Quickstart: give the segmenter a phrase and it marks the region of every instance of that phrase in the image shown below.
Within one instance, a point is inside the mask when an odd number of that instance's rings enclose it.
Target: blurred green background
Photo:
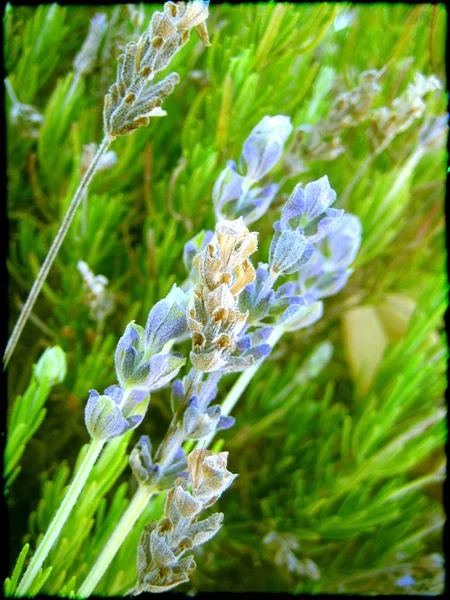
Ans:
[[[346,151],[334,159],[319,155],[294,177],[281,161],[269,178],[283,184],[270,212],[250,228],[260,231],[259,260],[266,260],[274,220],[294,186],[327,175],[338,196],[336,204],[361,217],[364,241],[347,288],[325,302],[324,316],[314,327],[286,335],[257,374],[235,410],[236,425],[222,435],[231,470],[240,476],[219,503],[226,520],[221,533],[198,551],[192,581],[178,591],[268,591],[391,594],[440,593],[443,588],[442,530],[443,526],[442,483],[445,473],[445,403],[447,344],[443,324],[447,295],[444,202],[447,163],[446,134],[412,167],[408,166],[425,117],[418,118],[377,156],[373,121],[369,119],[340,133]],[[357,86],[361,71],[385,68],[373,109],[390,105],[420,73],[438,76],[444,90],[426,95],[426,116],[443,116],[447,106],[445,67],[446,12],[444,5],[368,4],[296,4],[269,2],[237,5],[211,4],[208,25],[212,47],[206,49],[195,34],[169,66],[182,80],[163,106],[169,115],[113,143],[118,164],[97,174],[88,191],[84,221],[79,210],[26,327],[7,372],[9,407],[26,388],[35,364],[46,347],[59,344],[67,354],[67,376],[50,394],[45,419],[23,452],[20,473],[9,490],[11,569],[24,542],[34,545],[57,507],[81,446],[87,442],[83,411],[90,388],[102,389],[115,382],[114,347],[129,320],[144,324],[151,306],[185,278],[182,256],[184,244],[200,230],[215,227],[211,190],[227,159],[238,159],[243,142],[264,115],[289,114],[295,127],[323,123],[338,95]],[[8,6],[4,14],[5,71],[16,100],[6,94],[10,329],[14,324],[78,183],[84,145],[102,141],[102,99],[115,77],[116,59],[128,41],[137,40],[158,5],[76,6]],[[52,551],[53,572],[42,591],[55,595],[74,573],[79,583],[134,489],[125,449],[146,432],[157,445],[170,422],[169,390],[154,393],[147,416],[139,431],[117,442],[93,476],[99,483],[85,523],[70,519],[63,532],[64,553]],[[134,554],[141,528],[151,518],[145,514],[96,591],[107,596],[125,592],[135,583]],[[108,278],[116,305],[101,327],[90,317],[77,261]],[[108,25],[91,68],[74,82],[74,60],[88,33],[90,19],[98,12],[106,13]],[[41,125],[13,114],[15,102],[33,106],[43,117]],[[365,160],[368,168],[341,205],[340,200]],[[223,380],[218,399],[224,398],[236,375]],[[161,501],[150,512],[160,516]]]

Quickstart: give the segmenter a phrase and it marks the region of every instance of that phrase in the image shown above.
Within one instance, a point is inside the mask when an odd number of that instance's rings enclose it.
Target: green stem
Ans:
[[[142,513],[151,497],[155,493],[155,489],[150,486],[140,486],[131,501],[126,510],[103,549],[96,562],[79,589],[77,593],[77,597],[84,598],[89,597],[92,593],[109,566],[121,545],[130,532],[133,526]]]
[[[261,360],[243,372],[230,390],[221,406],[221,414],[225,416],[230,414],[236,404],[257,371],[265,360]],[[267,342],[273,348],[282,336],[284,332],[283,327],[275,327],[268,339]],[[209,445],[215,435],[214,433],[198,441],[195,448],[200,449]]]
[[[20,105],[20,103],[17,98],[8,78],[4,79],[5,86],[11,101],[14,105]]]
[[[105,136],[97,152],[82,179],[73,197],[70,205],[66,213],[51,247],[43,263],[21,312],[19,318],[9,339],[3,358],[5,369],[10,359],[39,294],[68,230],[85,191],[86,190],[96,171],[99,162],[104,153],[106,152],[114,138],[109,136]]]
[[[74,478],[58,510],[37,549],[18,587],[16,595],[20,597],[24,596],[28,591],[48,554],[55,542],[68,518],[71,511],[82,490],[91,471],[102,449],[105,442],[102,440],[92,440],[85,457]]]

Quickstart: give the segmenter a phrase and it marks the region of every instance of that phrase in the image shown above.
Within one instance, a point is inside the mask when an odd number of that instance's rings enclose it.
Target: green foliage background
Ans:
[[[443,327],[447,290],[443,203],[447,160],[445,140],[408,174],[399,195],[382,204],[414,148],[421,123],[417,121],[374,160],[344,207],[362,218],[364,240],[349,284],[339,295],[326,301],[324,318],[313,327],[284,337],[252,382],[234,413],[238,423],[223,435],[225,449],[230,451],[229,468],[240,476],[219,502],[226,522],[220,534],[199,551],[192,581],[184,590],[364,593],[417,593],[442,591],[442,487],[446,432],[444,400],[447,345]],[[289,114],[294,125],[316,124],[326,117],[337,94],[357,85],[359,72],[388,65],[376,105],[390,105],[418,72],[437,75],[446,89],[444,54],[447,15],[443,5],[264,3],[211,6],[208,24],[212,47],[205,49],[195,35],[169,66],[182,80],[163,106],[169,115],[112,144],[119,162],[112,170],[99,172],[89,188],[86,233],[77,215],[33,312],[40,322],[28,323],[7,372],[9,405],[26,389],[35,363],[46,346],[58,344],[67,352],[68,372],[64,382],[51,392],[45,419],[22,455],[21,472],[9,491],[11,570],[25,541],[34,548],[60,501],[81,447],[88,440],[82,416],[89,388],[102,389],[115,382],[113,354],[116,342],[130,319],[144,324],[150,307],[186,276],[181,258],[185,242],[200,230],[214,227],[211,190],[226,160],[238,158],[243,141],[264,115]],[[37,139],[26,138],[20,126],[7,121],[10,326],[18,317],[18,301],[24,301],[78,183],[82,145],[102,140],[102,100],[114,77],[120,46],[139,35],[128,6],[104,7],[41,5],[37,7],[7,5],[4,16],[6,74],[20,102],[34,105],[45,117]],[[47,564],[54,567],[42,590],[51,594],[74,589],[73,574],[79,584],[127,503],[135,486],[127,465],[127,446],[146,432],[155,444],[162,438],[170,419],[167,389],[154,395],[145,421],[139,431],[109,444]],[[341,321],[354,306],[377,307],[393,292],[416,302],[412,319],[403,318],[380,363],[374,348],[375,378],[362,389],[350,368],[348,330]],[[306,183],[327,174],[339,198],[371,151],[370,129],[365,123],[344,133],[347,152],[333,161],[315,160],[307,172],[290,179],[281,165],[274,170],[273,181],[284,180],[274,206],[255,227],[260,233],[260,261],[265,259],[277,210],[298,181]],[[96,591],[108,595],[126,592],[135,582],[134,552],[143,525],[161,513],[161,499],[148,508]],[[90,318],[76,264],[80,259],[109,279],[117,306],[99,334]],[[87,34],[90,19],[98,10],[107,13],[110,24],[93,71],[81,80],[68,101],[73,61]],[[304,362],[325,339],[333,344],[332,358],[315,374]],[[445,98],[443,93],[427,96],[429,115],[445,114]],[[410,573],[417,583],[405,589],[395,582]],[[145,26],[157,5],[142,5]],[[222,399],[234,381],[230,375],[219,392]],[[174,179],[181,158],[186,164]],[[355,333],[365,341],[364,328]]]

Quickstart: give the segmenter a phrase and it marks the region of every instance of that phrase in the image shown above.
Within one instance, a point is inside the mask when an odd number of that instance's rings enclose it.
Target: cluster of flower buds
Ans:
[[[185,453],[182,447],[178,448],[172,459],[170,464],[165,468],[163,472],[158,463],[153,461],[152,450],[152,446],[149,437],[144,435],[139,440],[130,454],[129,463],[139,485],[153,485],[158,484],[159,489],[167,489],[173,486],[175,479],[180,476],[184,476],[187,466]]]
[[[217,220],[226,219],[235,219],[241,215],[247,225],[259,219],[269,208],[279,188],[278,184],[274,183],[263,187],[251,188],[254,184],[263,178],[275,165],[281,159],[286,141],[292,130],[292,125],[288,116],[278,115],[273,117],[266,116],[257,124],[243,144],[243,148],[239,163],[239,172],[235,161],[230,160],[216,181],[213,191],[213,201]]]
[[[285,165],[292,175],[308,170],[304,163],[314,160],[334,160],[346,150],[340,135],[349,128],[355,127],[364,121],[370,118],[374,99],[381,89],[378,82],[385,69],[364,71],[360,74],[358,85],[352,89],[341,93],[335,98],[328,116],[313,126],[309,125],[302,125],[296,129],[294,140],[284,158]]]
[[[189,575],[196,567],[192,554],[185,554],[211,539],[220,529],[223,519],[223,513],[217,513],[199,521],[201,512],[212,505],[231,484],[237,475],[227,470],[227,452],[214,453],[206,450],[195,450],[187,458],[189,478],[180,478],[176,480],[174,488],[167,494],[163,519],[146,526],[141,536],[138,547],[137,565],[138,579],[132,594],[137,595],[145,591],[153,593],[163,592],[189,580]],[[190,484],[193,491],[188,491]]]
[[[232,356],[247,319],[247,313],[243,313],[238,309],[239,295],[243,289],[255,279],[255,270],[248,257],[257,249],[257,234],[249,232],[242,218],[232,221],[220,221],[216,227],[216,242],[207,244],[203,250],[193,258],[193,265],[199,274],[200,282],[194,287],[188,314],[188,325],[192,335],[192,349],[190,356],[193,367],[202,372],[222,370],[227,372],[241,370],[252,364],[251,356],[244,358]]]
[[[426,109],[426,105],[423,99],[429,92],[442,89],[442,85],[439,79],[433,75],[426,77],[420,73],[416,73],[414,81],[410,83],[404,93],[394,99],[390,107],[382,107],[375,111],[372,118],[376,134],[381,138],[385,139],[393,137],[409,128],[415,120],[422,117]]]
[[[178,379],[173,382],[172,387],[171,403],[174,414],[185,398],[187,389],[192,389],[181,423],[181,428],[186,439],[201,439],[217,431],[227,429],[234,425],[235,419],[232,417],[222,415],[220,405],[209,406],[215,398],[218,390],[215,382],[208,380],[202,382],[198,382],[192,388],[189,374],[181,380]]]
[[[103,322],[106,318],[114,309],[114,295],[107,290],[108,279],[102,275],[95,275],[84,261],[79,261],[77,267],[83,278],[83,286],[86,292],[85,302],[90,309],[89,317],[98,322]]]
[[[141,126],[148,126],[150,116],[162,116],[166,114],[161,108],[164,99],[171,94],[175,86],[179,81],[179,74],[171,73],[159,82],[149,86],[148,82],[153,80],[155,74],[165,69],[171,61],[173,57],[189,40],[190,30],[194,27],[205,45],[210,45],[205,22],[208,16],[208,0],[193,0],[186,3],[165,2],[163,11],[154,11],[148,28],[137,43],[132,42],[127,45],[124,54],[119,57],[116,82],[110,87],[109,92],[105,97],[104,110],[104,132],[111,137],[129,134]]]
[[[248,324],[260,327],[267,316],[270,323],[282,326],[287,332],[309,326],[322,317],[323,305],[318,299],[337,293],[344,287],[351,273],[350,265],[356,257],[361,241],[361,225],[357,217],[330,207],[336,199],[336,194],[330,186],[328,178],[324,176],[318,180],[307,184],[303,190],[301,184],[296,186],[282,209],[280,220],[273,225],[275,231],[270,248],[268,264],[259,263],[254,282],[247,286],[240,296],[240,309],[249,312]],[[273,287],[278,277],[297,273],[298,280],[283,284],[274,291]],[[268,351],[262,346],[262,352]]]
[[[133,322],[128,325],[116,348],[115,357],[116,374],[119,384],[108,387],[102,396],[92,389],[86,408],[85,418],[87,429],[94,439],[110,439],[138,426],[144,417],[149,398],[149,393],[165,386],[176,376],[187,360],[177,353],[162,354],[161,350],[166,343],[182,335],[187,328],[186,313],[187,298],[183,291],[174,285],[167,297],[156,304],[150,311],[145,329]]]

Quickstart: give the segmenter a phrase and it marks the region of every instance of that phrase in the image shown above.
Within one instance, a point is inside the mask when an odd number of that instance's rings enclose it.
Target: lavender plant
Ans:
[[[195,270],[187,313],[187,326],[191,333],[192,349],[189,356],[193,368],[184,379],[175,381],[172,388],[172,408],[174,415],[167,433],[152,460],[148,442],[132,452],[139,456],[144,449],[147,465],[144,478],[139,475],[140,487],[90,573],[78,592],[83,597],[88,596],[93,590],[148,501],[155,492],[155,485],[174,472],[173,462],[178,465],[182,459],[181,445],[186,440],[198,440],[198,446],[211,441],[216,431],[231,427],[235,422],[228,415],[264,358],[270,354],[272,347],[285,331],[294,331],[311,325],[322,316],[323,305],[319,298],[336,293],[344,286],[351,272],[348,268],[356,256],[361,239],[361,228],[357,218],[330,207],[337,198],[326,177],[307,185],[304,190],[298,185],[283,208],[281,219],[275,223],[268,264],[260,263],[256,271],[248,258],[257,250],[257,235],[248,231],[243,219],[218,221],[214,235],[203,236],[203,248],[189,261],[189,251],[199,239],[190,242],[184,256],[188,272]],[[281,156],[279,144],[273,144],[276,128],[267,129],[265,135],[260,134],[261,128],[257,126],[248,139],[247,150],[252,154],[253,168],[264,174]],[[245,384],[240,383],[238,395],[234,392],[222,405],[209,406],[217,393],[217,384],[224,374],[244,370]],[[273,290],[277,278],[299,272],[300,281],[284,284]],[[317,265],[311,277],[306,272],[301,280],[302,267],[308,263],[314,252]],[[158,314],[157,318],[148,320],[164,330],[173,326],[164,323],[165,313]],[[276,122],[284,129],[288,118],[264,118],[263,123]],[[158,349],[171,340],[163,335]],[[206,381],[202,382],[203,373],[209,373]],[[305,290],[304,279],[309,282]]]
[[[83,214],[54,266],[59,278],[49,279],[36,315],[30,315],[40,334],[24,340],[10,371],[11,398],[22,392],[19,376],[49,339],[66,349],[70,366],[64,385],[57,388],[36,438],[28,441],[21,463],[25,477],[10,480],[11,505],[16,514],[32,508],[22,552],[4,589],[7,595],[21,595],[20,575],[32,547],[37,548],[27,573],[48,545],[48,554],[25,592],[65,596],[116,595],[165,590],[190,581],[189,590],[231,591],[351,592],[439,590],[442,578],[438,539],[443,523],[438,494],[446,463],[441,451],[445,435],[442,403],[445,351],[439,330],[444,304],[440,208],[441,163],[446,126],[439,86],[445,83],[439,49],[440,13],[432,7],[396,7],[382,37],[374,18],[362,30],[364,8],[279,6],[225,7],[211,9],[212,49],[203,54],[200,41],[186,59],[173,55],[173,67],[183,82],[166,102],[171,121],[163,120],[149,143],[144,131],[117,141],[117,166],[99,173],[89,198],[83,192]],[[11,165],[21,165],[20,177],[11,169],[12,254],[8,264],[18,290],[26,290],[28,270],[36,272],[48,246],[53,212],[62,211],[94,156],[95,104],[92,98],[103,96],[111,65],[107,58],[119,48],[131,65],[139,59],[138,30],[149,7],[103,9],[109,25],[90,11],[52,7],[37,10],[26,31],[16,30],[16,9],[5,14],[7,38],[14,41],[8,56],[8,79],[23,101],[44,115],[32,138],[14,137]],[[82,51],[70,37],[60,66],[46,54],[45,36],[35,40],[32,32],[44,30],[57,42],[68,32],[84,25],[87,35]],[[222,513],[200,520],[204,509],[232,482],[222,444],[239,478],[219,502],[226,526],[219,536]],[[64,458],[54,472],[43,473],[41,499],[32,505],[25,498],[40,498],[29,477],[32,452],[34,470]],[[187,233],[211,226],[211,194],[216,221],[215,231],[203,230],[185,245],[183,258],[189,278],[184,282],[180,257]],[[75,68],[53,89],[38,84],[73,63]],[[392,117],[397,132],[385,138],[377,125],[385,111]],[[283,148],[299,128],[306,133],[295,157]],[[168,29],[192,5],[167,6]],[[46,154],[49,138],[61,152],[58,166]],[[110,95],[120,113],[126,103],[119,86]],[[92,442],[83,446],[75,459],[74,451],[85,436],[82,411]],[[96,443],[103,447],[88,470],[86,460]],[[58,506],[77,495],[72,511],[61,513]],[[97,166],[111,166],[115,157],[106,151]],[[128,447],[138,425],[142,435],[130,453]],[[23,218],[35,203],[40,217]],[[124,126],[136,126],[131,106]],[[105,320],[114,295],[114,315]],[[30,68],[30,60],[36,60],[38,78]],[[340,95],[344,78],[350,92]],[[49,549],[49,531],[57,537]],[[219,435],[212,452],[205,450]],[[131,38],[138,49],[126,49]],[[373,13],[387,16],[386,7]]]

